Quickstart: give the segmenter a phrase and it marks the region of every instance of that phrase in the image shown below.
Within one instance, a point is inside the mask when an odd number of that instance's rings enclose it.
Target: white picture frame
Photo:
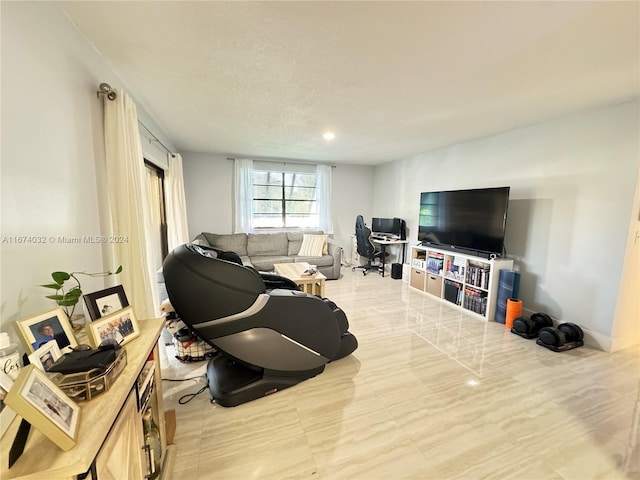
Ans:
[[[62,357],[62,354],[56,342],[50,341],[40,347],[32,353],[28,355],[29,362],[41,370],[47,372],[53,363]]]

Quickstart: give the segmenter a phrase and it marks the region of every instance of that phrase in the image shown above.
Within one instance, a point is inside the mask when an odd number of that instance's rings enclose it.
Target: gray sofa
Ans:
[[[303,232],[289,232],[257,234],[250,233],[230,234],[218,234],[203,232],[195,237],[193,243],[217,248],[222,250],[234,252],[240,256],[244,264],[251,266],[260,271],[274,271],[274,263],[305,262],[317,266],[319,271],[329,279],[338,279],[340,275],[342,248],[329,238],[327,240],[327,253],[317,257],[298,256],[303,240]],[[322,232],[304,232],[310,234],[322,234]]]

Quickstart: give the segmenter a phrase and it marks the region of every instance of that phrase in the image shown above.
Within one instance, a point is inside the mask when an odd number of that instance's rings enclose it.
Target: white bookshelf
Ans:
[[[487,321],[494,321],[500,270],[513,268],[513,260],[498,258],[490,259],[424,246],[411,246],[411,263],[410,286],[415,289],[425,293],[473,314]]]

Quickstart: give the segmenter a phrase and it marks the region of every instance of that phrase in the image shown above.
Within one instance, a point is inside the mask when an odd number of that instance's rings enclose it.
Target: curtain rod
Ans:
[[[151,141],[149,142],[154,141],[160,144],[166,151],[168,153],[173,157],[177,155],[173,152],[162,143],[149,129],[143,122],[138,119],[138,123],[154,138],[148,140]]]
[[[311,162],[302,162],[288,161],[280,160],[282,161],[274,160],[253,159],[253,160],[258,162],[273,163],[281,164],[308,165],[318,165]],[[226,159],[231,161],[235,161],[237,159],[233,157],[227,157]],[[328,165],[332,168],[336,168],[336,165]]]
[[[117,95],[116,91],[107,83],[101,83],[97,92],[98,99],[101,95],[105,95],[108,99],[112,101],[116,99]],[[148,141],[154,141],[160,144],[165,150],[168,153],[173,157],[177,155],[163,144],[143,122],[138,119],[138,123],[154,138]]]

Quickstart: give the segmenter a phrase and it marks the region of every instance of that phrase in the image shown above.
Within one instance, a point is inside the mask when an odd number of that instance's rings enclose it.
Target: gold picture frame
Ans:
[[[57,386],[49,379],[45,373],[32,364],[22,369],[13,386],[5,398],[6,404],[64,451],[68,451],[75,446],[81,409],[79,405],[72,400]]]
[[[87,331],[90,345],[96,349],[101,343],[112,340],[121,345],[125,344],[139,336],[140,330],[132,308],[127,307],[112,314],[87,324]]]
[[[16,324],[19,332],[24,341],[28,353],[32,353],[48,341],[55,340],[61,352],[66,353],[70,352],[77,344],[70,321],[62,308],[58,308],[27,319],[17,321]]]

